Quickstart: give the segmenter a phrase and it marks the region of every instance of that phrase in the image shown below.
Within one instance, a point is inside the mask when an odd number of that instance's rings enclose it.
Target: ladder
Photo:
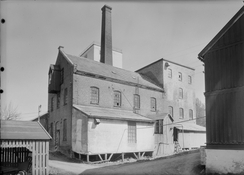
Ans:
[[[182,149],[179,143],[177,142],[179,141],[174,141],[174,153],[178,153],[182,151]]]

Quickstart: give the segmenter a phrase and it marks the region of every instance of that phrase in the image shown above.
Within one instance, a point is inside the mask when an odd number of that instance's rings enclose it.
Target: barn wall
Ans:
[[[244,128],[242,127],[244,124],[244,120],[243,116],[244,112],[242,105],[244,101],[243,99],[244,93],[244,42],[244,15],[225,33],[205,56],[205,76],[206,94],[205,92],[206,100],[206,117],[207,139],[208,145],[244,145]]]

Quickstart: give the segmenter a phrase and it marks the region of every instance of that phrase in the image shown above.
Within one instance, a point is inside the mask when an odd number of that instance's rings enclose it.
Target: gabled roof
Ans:
[[[146,116],[146,117],[151,119],[155,121],[155,120],[166,119],[164,118],[169,117],[172,122],[175,120],[171,117],[171,115],[167,113],[157,113],[154,115],[150,115]]]
[[[89,106],[77,105],[73,105],[74,108],[80,111],[85,114],[89,117],[91,118],[95,118],[102,119],[102,118],[107,119],[119,120],[134,121],[148,122],[153,123],[154,121],[138,114],[134,113],[133,111],[116,109],[106,108]]]
[[[138,73],[115,67],[89,59],[82,57],[75,56],[68,54],[64,53],[63,49],[61,51],[67,58],[71,60],[71,61],[75,67],[74,69],[75,69],[74,73],[82,75],[85,75],[103,79],[114,81],[116,82],[125,83],[140,87],[147,88],[154,90],[161,91],[159,92],[164,92],[162,88],[153,83],[146,80],[143,76]]]
[[[1,120],[1,140],[48,140],[52,139],[50,135],[48,133],[42,126],[39,122],[25,121],[4,120]]]
[[[242,7],[231,19],[219,32],[207,45],[198,55],[198,58],[202,61],[204,61],[204,57],[207,52],[216,44],[219,40],[238,20],[240,18],[244,15],[244,6],[242,6]]]

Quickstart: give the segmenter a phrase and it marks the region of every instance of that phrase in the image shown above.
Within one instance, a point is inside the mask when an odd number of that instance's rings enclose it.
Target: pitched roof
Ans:
[[[42,126],[39,122],[25,121],[21,121],[5,120],[1,120],[1,139],[6,140],[49,140],[52,138]]]
[[[82,57],[74,56],[69,54],[63,53],[65,52],[61,50],[64,55],[69,59],[70,59],[73,64],[75,67],[75,73],[77,73],[91,76],[104,79],[113,80],[123,83],[125,82],[129,84],[137,86],[151,89],[163,92],[163,89],[155,84],[149,81],[143,76],[138,73],[115,67],[86,58]]]
[[[149,118],[153,120],[157,120],[164,119],[167,117],[169,117],[173,123],[174,120],[171,116],[170,114],[166,113],[158,113],[154,115],[149,115],[145,117]]]
[[[194,123],[188,122],[183,122],[179,124],[175,124],[174,126],[180,130],[189,131],[204,132],[206,132],[206,128],[201,126]]]
[[[231,27],[235,24],[238,19],[244,15],[244,6],[242,6],[242,7],[231,19],[219,32],[207,45],[198,55],[198,58],[202,61],[204,61],[204,56],[215,44]]]
[[[119,120],[134,121],[150,122],[154,122],[152,120],[140,115],[133,112],[134,111],[116,109],[106,108],[89,106],[77,105],[73,105],[74,108],[80,111],[85,114],[89,117],[94,118],[99,118]]]

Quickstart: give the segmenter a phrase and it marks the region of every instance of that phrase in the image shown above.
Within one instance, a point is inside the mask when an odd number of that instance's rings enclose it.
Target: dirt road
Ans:
[[[175,174],[196,175],[200,175],[203,169],[200,165],[200,151],[196,151],[178,155],[170,157],[159,159],[148,161],[137,162],[108,166],[102,164],[92,165],[71,163],[73,164],[62,162],[58,166],[64,171],[56,174],[76,174],[85,175],[83,174],[90,175],[113,175],[117,174],[126,175],[138,175],[142,174],[147,175],[155,174],[153,175],[167,174],[171,174],[169,175]],[[51,161],[51,166],[57,166],[58,162]]]

